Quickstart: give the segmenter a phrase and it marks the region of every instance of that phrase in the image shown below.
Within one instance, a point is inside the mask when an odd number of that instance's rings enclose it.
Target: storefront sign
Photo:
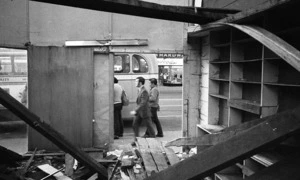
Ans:
[[[27,82],[27,77],[0,77],[0,82]]]
[[[169,53],[158,53],[157,56],[157,58],[183,58],[183,54]]]

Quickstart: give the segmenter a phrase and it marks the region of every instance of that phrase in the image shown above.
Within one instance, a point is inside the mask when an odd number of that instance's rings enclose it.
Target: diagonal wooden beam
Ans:
[[[5,91],[1,88],[0,89],[0,103],[24,121],[30,126],[36,130],[64,151],[70,154],[80,162],[89,167],[96,172],[98,172],[100,177],[106,179],[107,177],[107,172],[106,168],[99,164],[82,150],[73,145],[58,132],[49,125],[41,121],[39,117],[33,113],[22,104],[15,99],[11,96]]]
[[[88,9],[93,10],[109,12],[125,14],[151,18],[161,19],[174,21],[196,23],[203,24],[215,21],[224,18],[229,14],[239,12],[236,10],[204,8],[199,8],[193,9],[189,7],[176,6],[164,5],[136,0],[83,0],[85,1],[79,0],[30,0],[33,1],[42,2],[54,4]]]
[[[218,144],[219,143],[227,140],[252,127],[255,126],[260,123],[262,123],[267,119],[258,119],[250,121],[241,124],[228,127],[220,131],[216,134],[208,134],[198,137],[183,138],[179,138],[169,142],[165,145],[166,147],[171,146],[203,146],[203,148]]]
[[[206,149],[200,153],[193,156],[149,177],[148,180],[154,180],[165,179],[163,180],[199,179],[203,178],[223,169],[239,161],[249,157],[258,152],[275,144],[280,142],[290,136],[291,134],[300,129],[300,106],[298,108],[264,118],[261,118],[264,122],[250,128],[223,142],[216,144],[216,145]]]
[[[278,162],[271,166],[258,172],[251,176],[245,179],[248,180],[281,180],[285,179],[292,180],[299,180],[300,178],[300,172],[299,174],[300,166],[300,157],[299,155],[297,156],[291,157]]]

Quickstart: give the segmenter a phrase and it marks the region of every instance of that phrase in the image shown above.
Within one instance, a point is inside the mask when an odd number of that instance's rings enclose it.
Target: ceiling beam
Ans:
[[[195,8],[179,6],[162,5],[160,4],[147,2],[136,0],[75,0],[30,0],[32,1],[48,3],[73,7],[88,9],[93,10],[124,14],[144,17],[160,19],[174,21],[194,23],[200,24],[204,24],[218,20],[227,17],[227,14],[237,13],[237,10],[220,9],[204,8]]]

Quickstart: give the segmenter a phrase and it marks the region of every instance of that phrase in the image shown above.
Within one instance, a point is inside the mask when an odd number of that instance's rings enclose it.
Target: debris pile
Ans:
[[[23,155],[20,155],[10,150],[0,146],[0,180],[51,180],[51,179],[56,180],[56,179],[63,180],[76,180],[85,179],[92,180],[97,178],[97,174],[96,174],[88,168],[77,161],[71,156],[63,152],[47,152],[44,150],[29,152]],[[102,150],[96,150],[98,151],[89,153],[90,155],[97,154],[102,157]],[[101,159],[101,164],[108,167],[108,163],[105,159]]]
[[[178,153],[180,152],[176,153],[176,154],[178,157],[180,161],[185,160],[185,159],[194,155],[197,154],[197,147],[192,148],[186,147],[182,153]]]
[[[107,156],[104,158],[109,159],[113,159],[117,161],[115,163],[111,163],[108,167],[108,176],[110,180],[121,180],[140,179],[144,179],[146,176],[144,170],[142,166],[142,160],[140,156],[137,155],[139,154],[135,148],[131,149],[126,148],[122,147],[123,150],[117,150],[111,151],[106,153]]]

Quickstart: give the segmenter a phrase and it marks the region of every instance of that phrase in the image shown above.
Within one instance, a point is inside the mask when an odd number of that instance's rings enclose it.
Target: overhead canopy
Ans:
[[[33,1],[42,2],[54,4],[58,5],[62,5],[93,10],[102,11],[132,15],[151,18],[161,19],[174,21],[204,24],[218,20],[227,17],[227,14],[237,13],[237,10],[224,9],[206,8],[197,8],[178,6],[163,5],[155,3],[146,2],[137,0],[83,0],[85,1],[79,0],[30,0]]]

